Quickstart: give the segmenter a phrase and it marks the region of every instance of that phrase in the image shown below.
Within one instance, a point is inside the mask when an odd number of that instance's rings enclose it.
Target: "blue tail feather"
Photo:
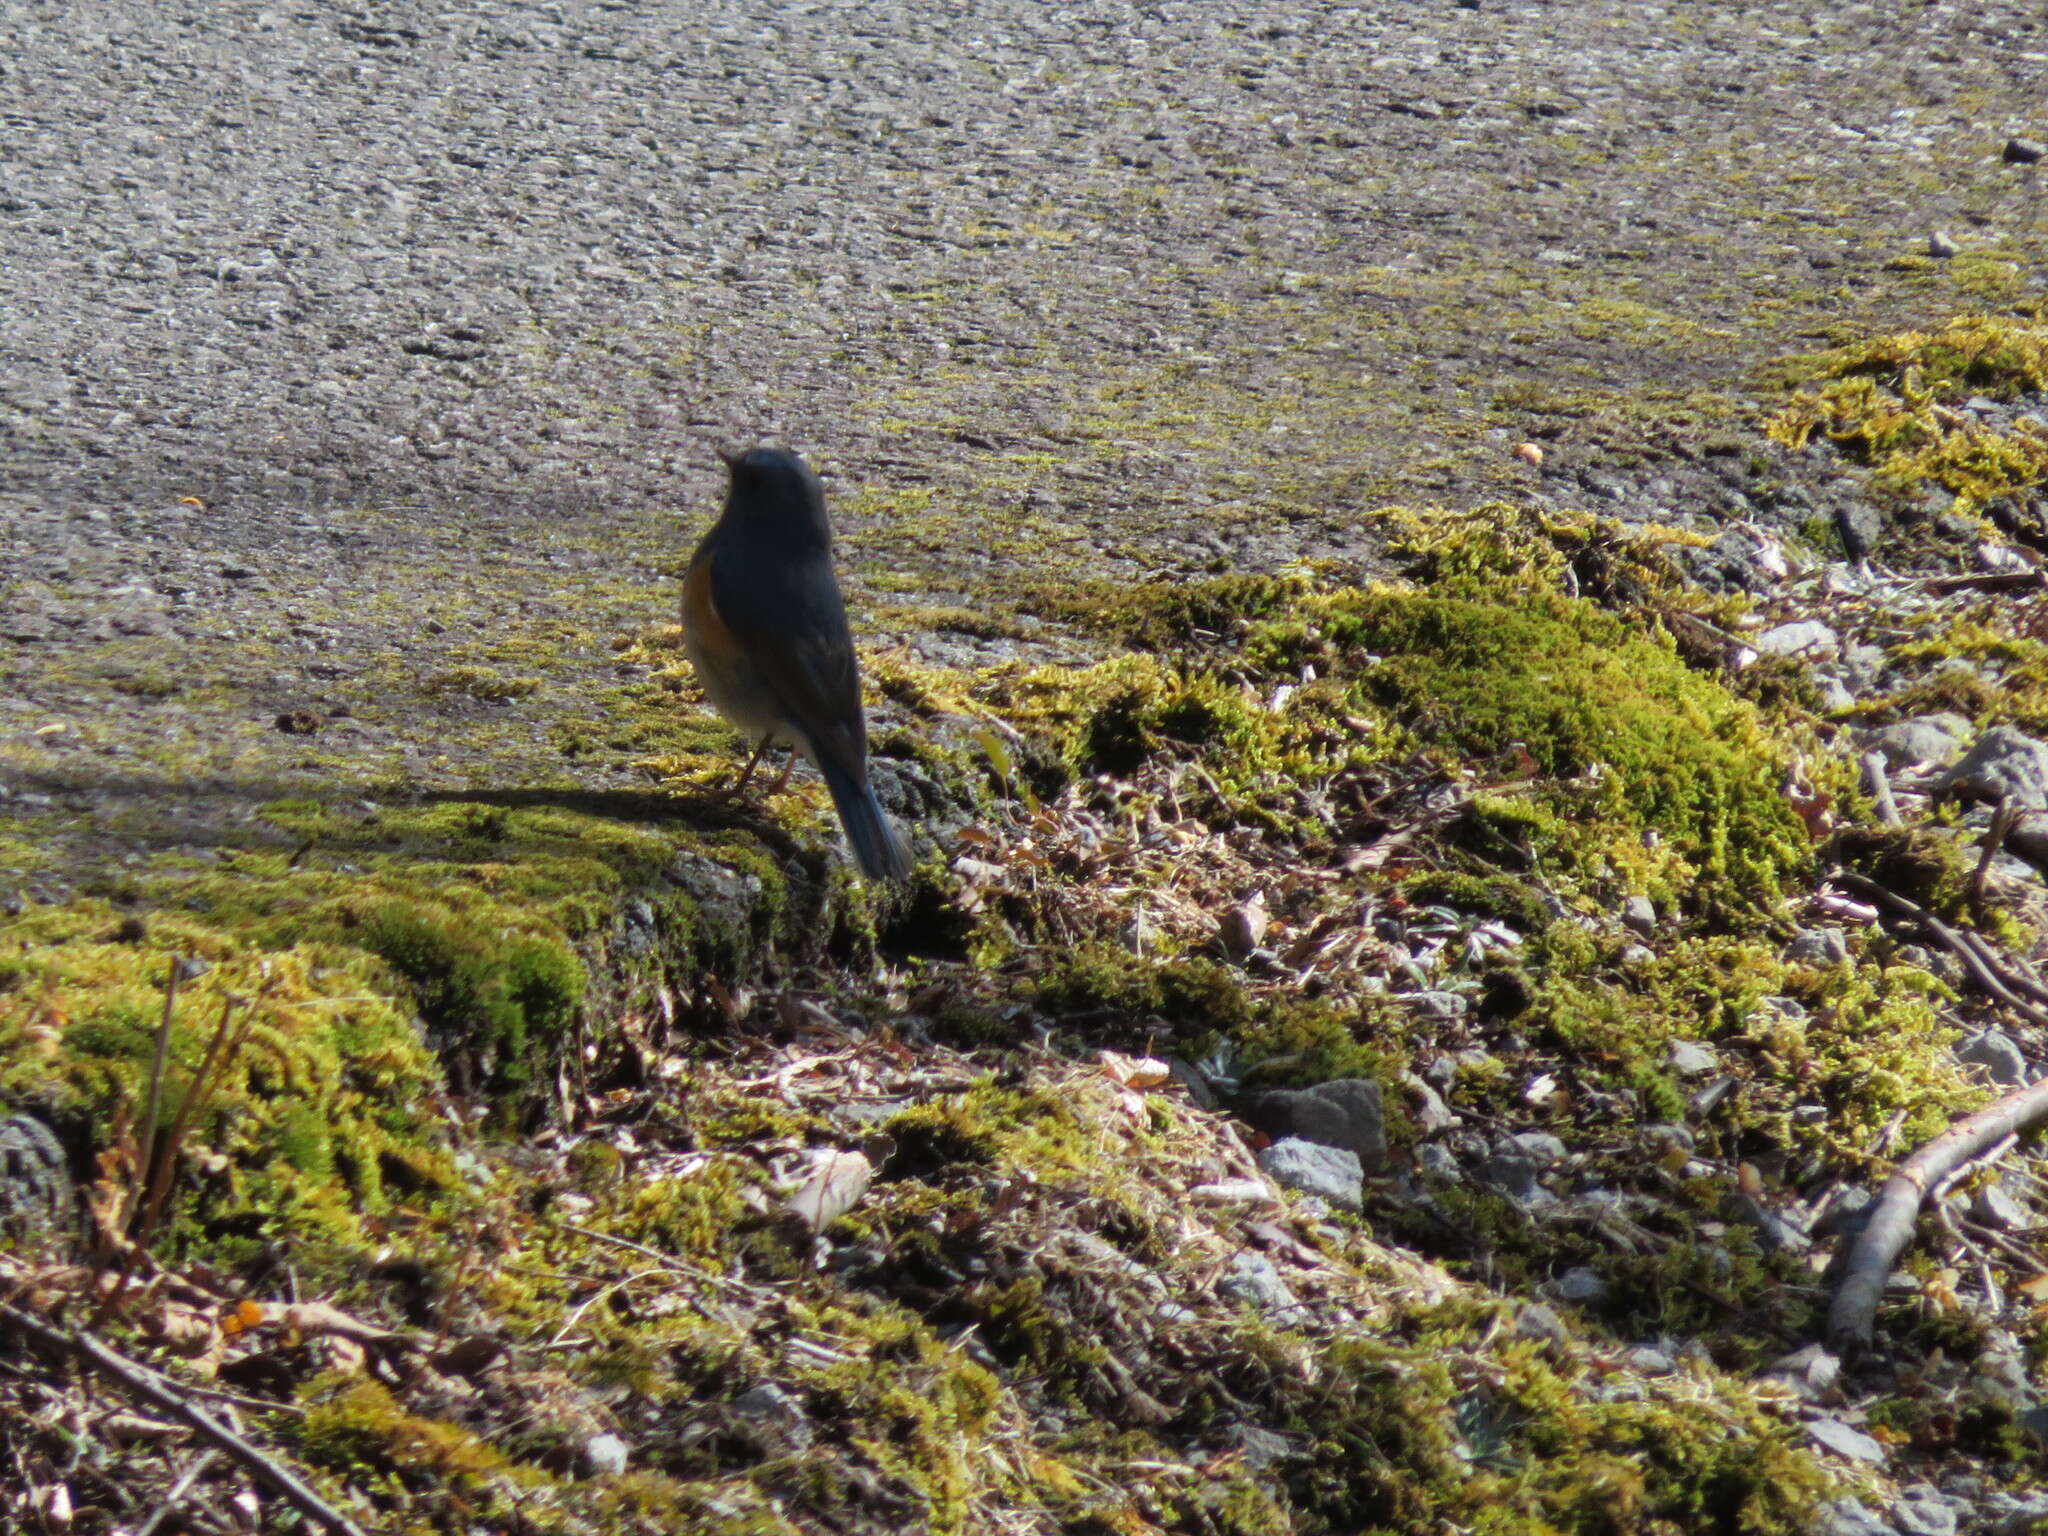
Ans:
[[[870,880],[902,880],[909,876],[912,866],[910,853],[901,835],[882,808],[864,774],[857,778],[832,763],[820,763],[820,768],[861,873]]]

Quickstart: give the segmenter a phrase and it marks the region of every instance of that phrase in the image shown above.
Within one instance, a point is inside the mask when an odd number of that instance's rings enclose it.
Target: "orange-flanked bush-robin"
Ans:
[[[732,479],[722,515],[697,548],[684,579],[683,614],[685,646],[708,697],[725,718],[758,745],[739,782],[742,787],[770,743],[800,749],[820,769],[862,874],[871,879],[902,879],[912,867],[908,850],[876,798],[867,775],[867,739],[856,655],[832,561],[832,539],[821,484],[801,458],[788,452],[759,446],[739,456],[723,455]]]

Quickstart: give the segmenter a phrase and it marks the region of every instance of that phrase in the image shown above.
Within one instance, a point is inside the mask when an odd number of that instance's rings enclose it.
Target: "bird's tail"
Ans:
[[[818,763],[862,876],[872,880],[901,880],[907,878],[913,868],[910,853],[902,837],[881,806],[864,772],[857,775],[830,761]]]

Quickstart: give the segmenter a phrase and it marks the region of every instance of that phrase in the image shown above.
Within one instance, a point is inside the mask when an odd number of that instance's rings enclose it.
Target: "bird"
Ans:
[[[722,513],[697,547],[683,579],[683,642],[706,695],[721,715],[756,744],[753,755],[730,794],[742,790],[770,744],[793,748],[776,788],[786,781],[799,750],[815,764],[824,779],[859,870],[868,880],[903,881],[912,870],[909,850],[875,795],[867,771],[867,736],[857,658],[833,561],[831,528],[819,479],[798,454],[762,445],[738,454],[719,452],[731,478]]]

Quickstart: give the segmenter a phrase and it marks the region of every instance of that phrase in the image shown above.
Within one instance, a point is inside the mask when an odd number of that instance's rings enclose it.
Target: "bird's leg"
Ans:
[[[767,793],[771,796],[778,794],[783,790],[791,776],[797,756],[797,749],[792,746],[781,772]]]
[[[764,736],[757,746],[739,777],[733,784],[716,792],[718,799],[732,799],[738,797],[745,788],[769,745],[769,738]]]

